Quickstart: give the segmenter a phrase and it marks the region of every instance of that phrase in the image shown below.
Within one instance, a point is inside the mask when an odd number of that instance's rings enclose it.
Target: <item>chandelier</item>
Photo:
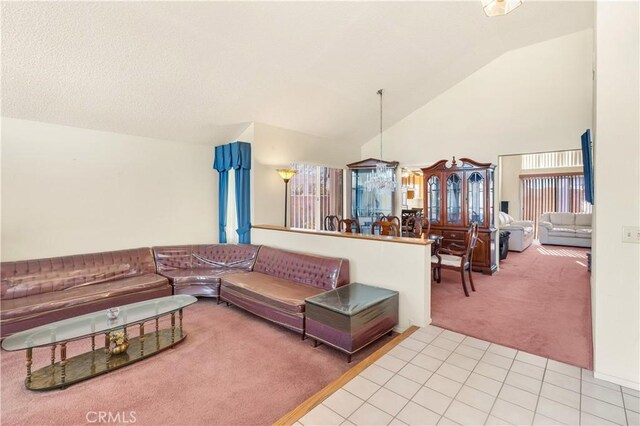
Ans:
[[[391,167],[386,163],[381,160],[376,164],[376,168],[372,172],[368,174],[365,182],[364,183],[365,188],[369,191],[384,190],[394,191],[396,187],[396,182],[395,169]],[[383,89],[376,91],[380,98],[380,158],[382,158],[382,149],[383,119],[382,111],[383,106],[382,101],[383,93]]]
[[[522,4],[522,0],[481,0],[486,15],[490,17],[506,15],[518,7]]]

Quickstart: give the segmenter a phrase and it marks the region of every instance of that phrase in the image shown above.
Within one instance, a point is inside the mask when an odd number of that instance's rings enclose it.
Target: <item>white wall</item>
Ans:
[[[453,156],[470,158],[479,161],[497,163],[499,155],[528,153],[580,148],[580,135],[592,125],[592,56],[593,38],[591,29],[509,52],[498,58],[385,131],[384,138],[385,160],[398,160],[404,165],[429,165],[441,159],[449,159]],[[379,155],[379,139],[375,137],[362,147],[361,158]]]
[[[340,168],[344,168],[346,164],[358,160],[360,151],[359,147],[259,123],[254,123],[254,137],[252,145],[253,161],[253,183],[252,224],[283,225],[284,217],[284,183],[275,170],[277,168],[288,167],[291,162],[303,162]]]
[[[598,1],[596,11],[597,84],[596,117],[596,132],[594,136],[595,166],[595,201],[594,210],[595,230],[593,252],[593,272],[592,279],[594,315],[594,369],[595,376],[640,389],[640,244],[622,243],[622,225],[640,226],[640,139],[639,64],[640,8],[637,2],[616,2]]]
[[[399,291],[399,324],[396,330],[403,331],[411,325],[425,326],[431,322],[431,293],[430,258],[431,246],[423,244],[411,244],[334,236],[306,233],[252,228],[252,242],[294,251],[311,253],[325,256],[347,258],[350,263],[350,281],[363,283]]]
[[[2,237],[2,261],[34,258],[166,244],[180,244],[217,241],[217,174],[213,169],[213,147],[166,141],[2,117]]]
[[[509,201],[509,214],[517,220],[521,220],[520,199],[520,180],[519,176],[521,171],[521,155],[514,155],[512,156],[502,156],[499,163],[500,167],[499,177],[500,181],[500,201]],[[497,205],[498,209],[501,208],[499,202]]]

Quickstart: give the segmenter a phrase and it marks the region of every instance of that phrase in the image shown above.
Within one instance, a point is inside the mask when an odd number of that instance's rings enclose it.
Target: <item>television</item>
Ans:
[[[581,136],[581,142],[583,162],[584,184],[584,192],[586,201],[593,205],[594,203],[594,188],[593,165],[593,149],[590,132],[588,128]]]

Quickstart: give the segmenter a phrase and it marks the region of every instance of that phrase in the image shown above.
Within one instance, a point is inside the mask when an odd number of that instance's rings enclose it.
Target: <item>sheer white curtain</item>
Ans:
[[[320,230],[324,228],[324,218],[328,215],[335,215],[342,218],[343,208],[343,170],[322,166],[298,163],[291,165],[299,171],[290,181],[290,203],[289,222],[291,227]]]
[[[228,173],[228,194],[227,217],[227,244],[237,244],[240,239],[236,230],[238,228],[237,219],[236,199],[235,184],[235,170],[231,169]]]

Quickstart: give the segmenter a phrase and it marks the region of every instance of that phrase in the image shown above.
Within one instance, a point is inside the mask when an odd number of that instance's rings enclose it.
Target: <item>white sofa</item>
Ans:
[[[540,216],[538,223],[538,237],[541,244],[546,244],[583,247],[591,247],[592,221],[592,215],[584,213],[571,213],[549,212]]]
[[[522,252],[523,251],[532,244],[534,236],[534,225],[533,221],[517,221],[511,216],[503,212],[499,212],[499,226],[501,231],[510,231],[509,244],[509,250],[512,251]]]

